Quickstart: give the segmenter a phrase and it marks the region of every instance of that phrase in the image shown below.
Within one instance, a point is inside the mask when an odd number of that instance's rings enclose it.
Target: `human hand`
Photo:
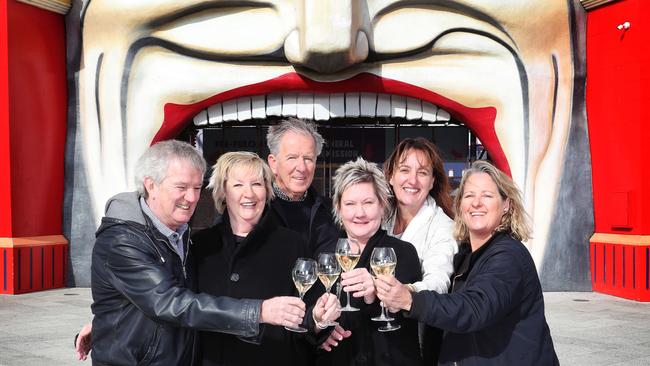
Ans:
[[[408,311],[410,310],[412,303],[412,296],[407,286],[399,282],[394,276],[386,275],[379,275],[375,280],[375,284],[377,296],[387,309],[394,313],[402,309]]]
[[[370,304],[374,302],[376,297],[374,282],[372,277],[366,268],[356,268],[352,270],[341,274],[341,283],[345,292],[352,292],[352,297],[363,297],[366,304]]]
[[[89,324],[84,325],[77,335],[75,343],[75,350],[77,354],[79,360],[86,360],[89,353],[90,353],[92,345],[92,323],[87,323]]]
[[[305,304],[299,297],[282,296],[264,300],[262,303],[260,314],[260,323],[264,323],[274,325],[279,325],[291,328],[296,328],[301,324],[302,324],[305,313]]]
[[[340,309],[338,298],[334,295],[329,293],[324,293],[318,300],[313,310],[313,316],[316,323],[328,323],[338,318],[341,314]]]
[[[332,347],[338,346],[339,342],[346,338],[351,336],[352,332],[343,328],[339,325],[336,325],[334,329],[330,335],[327,340],[326,340],[321,344],[320,348],[328,352],[332,351]]]

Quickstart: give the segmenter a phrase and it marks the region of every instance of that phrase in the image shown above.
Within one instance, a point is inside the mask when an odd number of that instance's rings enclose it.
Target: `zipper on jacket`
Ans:
[[[450,293],[454,291],[453,290],[455,286],[456,279],[464,275],[464,272],[460,273],[459,273],[454,276],[452,282]]]
[[[185,259],[186,259],[187,255],[184,256],[186,258],[183,258],[179,255],[175,249],[174,249],[169,241],[165,239],[156,238],[156,240],[160,242],[164,242],[172,252],[176,254],[181,260],[181,265],[183,273],[184,279],[187,279],[187,273],[185,263]],[[162,255],[161,256],[161,260],[164,262]],[[189,249],[189,244],[188,246],[188,251]]]

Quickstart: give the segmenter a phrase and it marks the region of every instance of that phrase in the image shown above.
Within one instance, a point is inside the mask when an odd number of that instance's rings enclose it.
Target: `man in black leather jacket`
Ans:
[[[295,297],[274,298],[269,300],[237,299],[192,293],[193,277],[192,268],[188,268],[191,245],[187,223],[193,214],[199,195],[205,170],[205,161],[190,145],[177,141],[167,141],[154,145],[145,152],[136,165],[136,180],[139,192],[123,193],[111,198],[106,204],[106,214],[98,231],[92,259],[91,280],[94,318],[92,328],[93,365],[192,365],[195,361],[196,329],[223,332],[244,337],[256,337],[259,332],[259,323],[292,326],[300,324],[304,315],[304,303]]]

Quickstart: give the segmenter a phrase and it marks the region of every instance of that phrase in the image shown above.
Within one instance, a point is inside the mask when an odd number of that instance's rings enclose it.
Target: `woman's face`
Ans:
[[[251,169],[247,167],[237,166],[230,169],[225,185],[225,195],[226,205],[231,223],[247,223],[251,225],[257,224],[264,210],[267,194],[265,184],[263,178]]]
[[[384,209],[376,195],[374,187],[372,183],[359,183],[346,188],[341,197],[338,208],[343,224],[345,230],[349,238],[355,239],[362,243],[367,243],[368,239],[377,232],[381,224],[383,209]]]
[[[392,176],[389,181],[393,189],[399,209],[412,209],[416,211],[423,205],[429,192],[433,188],[434,180],[431,163],[427,157],[420,151],[411,149],[407,151],[401,162],[394,167]]]
[[[467,178],[462,194],[460,209],[462,215],[462,219],[469,229],[470,239],[473,245],[477,241],[483,241],[488,239],[499,225],[502,217],[509,207],[509,201],[502,198],[495,183],[487,173],[474,173]]]

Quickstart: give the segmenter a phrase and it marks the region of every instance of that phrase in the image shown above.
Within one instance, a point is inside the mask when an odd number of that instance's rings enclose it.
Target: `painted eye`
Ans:
[[[178,46],[195,51],[211,54],[230,56],[264,55],[281,48],[289,30],[287,22],[283,22],[281,17],[276,10],[268,6],[235,7],[216,4],[216,6],[194,12],[190,12],[186,15],[165,22],[160,25],[152,32],[152,36],[168,41]]]

